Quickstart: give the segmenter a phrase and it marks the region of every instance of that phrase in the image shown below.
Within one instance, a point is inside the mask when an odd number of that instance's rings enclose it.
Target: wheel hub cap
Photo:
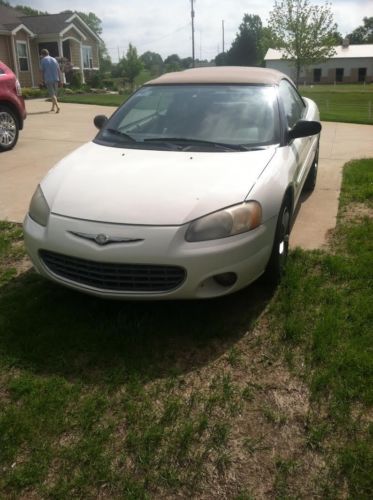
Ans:
[[[0,144],[6,146],[10,145],[14,142],[16,135],[16,125],[15,121],[12,116],[8,113],[4,112],[0,112]]]

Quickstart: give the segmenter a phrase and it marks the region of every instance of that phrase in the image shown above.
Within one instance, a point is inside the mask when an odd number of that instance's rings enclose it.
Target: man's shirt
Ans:
[[[43,73],[43,76],[45,83],[51,83],[60,81],[60,76],[59,67],[57,62],[56,59],[50,56],[44,56],[40,62],[40,66]]]

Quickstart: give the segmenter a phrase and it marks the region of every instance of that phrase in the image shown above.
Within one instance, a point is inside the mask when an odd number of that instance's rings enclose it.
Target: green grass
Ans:
[[[300,90],[303,94],[304,91],[311,93],[349,93],[354,92],[373,93],[373,84],[339,84],[339,83],[335,85],[331,84],[316,84],[312,85],[300,86]]]
[[[320,112],[321,120],[367,124],[373,124],[373,86],[365,88],[362,86],[350,86],[345,85],[342,89],[333,86],[301,87],[300,91],[303,96],[313,99],[318,105]],[[84,104],[90,104],[110,106],[119,106],[127,99],[129,95],[75,94],[77,95],[65,95],[60,98],[61,102],[66,102]]]
[[[65,95],[59,98],[59,101],[69,103],[84,104],[97,105],[118,107],[127,99],[129,94],[125,95],[113,94],[83,94]]]
[[[335,121],[368,124],[373,124],[373,84],[366,85],[360,84],[339,84],[337,85],[324,85],[302,86],[299,88],[301,95],[308,97],[315,101],[319,107],[321,119],[325,121]]]
[[[347,477],[351,498],[371,498],[373,487],[371,472],[372,464],[373,431],[368,417],[373,401],[373,364],[372,341],[373,305],[373,220],[371,211],[373,207],[373,160],[352,161],[345,167],[338,222],[334,237],[333,248],[334,253],[294,251],[281,290],[272,307],[273,320],[286,349],[291,353],[300,351],[306,362],[305,376],[310,386],[314,405],[314,412],[310,417],[309,443],[325,451],[332,446],[335,478]]]
[[[350,162],[345,168],[340,211],[331,251],[295,251],[291,254],[287,275],[275,295],[260,282],[231,297],[213,301],[145,303],[103,301],[55,286],[30,271],[17,276],[17,268],[24,256],[19,225],[0,223],[0,497],[91,498],[104,497],[134,499],[210,495],[212,488],[230,498],[256,498],[264,480],[273,498],[340,498],[345,484],[350,498],[372,498],[372,428],[368,417],[372,402],[372,259],[373,223],[368,211],[373,207],[373,159]],[[310,406],[303,419],[274,404],[270,396],[276,385],[287,384],[288,377],[301,378],[310,390]],[[310,457],[326,461],[326,474],[311,481]],[[297,453],[287,449],[292,426],[296,426],[295,438],[304,440]]]
[[[321,120],[343,122],[367,124],[373,124],[373,93],[365,91],[355,92],[334,92],[322,91],[318,92],[314,90],[310,91],[308,88],[301,92],[303,96],[308,97],[315,101],[319,107]]]

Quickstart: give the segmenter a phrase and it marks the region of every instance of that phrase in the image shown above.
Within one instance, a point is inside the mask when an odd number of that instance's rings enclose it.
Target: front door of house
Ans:
[[[42,49],[47,49],[49,53],[49,55],[56,58],[57,57],[59,57],[58,43],[56,42],[43,42],[38,44],[39,52],[39,56]]]

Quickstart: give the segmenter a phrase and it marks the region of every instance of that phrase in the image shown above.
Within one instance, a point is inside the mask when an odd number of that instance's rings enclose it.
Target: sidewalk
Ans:
[[[322,129],[320,147],[319,169],[316,187],[313,193],[307,197],[303,196],[297,217],[290,238],[291,247],[299,246],[305,249],[312,249],[321,248],[326,242],[328,232],[335,227],[338,208],[340,187],[341,187],[343,165],[350,160],[366,157],[373,157],[373,126],[330,122],[322,122]]]
[[[74,149],[93,138],[97,131],[93,124],[93,118],[98,114],[105,114],[109,117],[116,109],[112,107],[72,104],[61,104],[61,114],[49,113],[50,103],[42,99],[26,101],[28,114],[24,130],[20,132],[19,141],[14,150],[0,155],[0,220],[22,221],[27,211],[30,199],[38,183],[52,166]],[[291,234],[290,243],[292,247],[299,246],[306,249],[321,248],[325,242],[328,231],[335,227],[342,170],[344,163],[354,158],[373,157],[373,126],[324,122],[321,137],[319,172],[316,188],[312,195],[303,199]]]

